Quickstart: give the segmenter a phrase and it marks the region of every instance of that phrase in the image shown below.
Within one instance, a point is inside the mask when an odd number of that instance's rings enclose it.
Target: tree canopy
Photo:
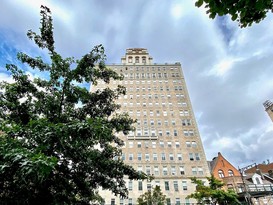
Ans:
[[[230,15],[232,20],[234,21],[238,21],[238,22],[241,27],[245,27],[250,26],[254,23],[258,23],[264,19],[269,11],[273,12],[273,1],[271,0],[226,0],[222,1],[218,0],[199,0],[194,4],[198,7],[200,7],[204,4],[207,9],[207,11],[206,11],[210,18],[214,19],[217,15],[221,16],[229,14]]]
[[[187,198],[192,198],[196,199],[198,203],[204,205],[208,204],[217,205],[239,205],[240,203],[237,198],[237,194],[232,190],[228,190],[226,191],[221,188],[224,186],[223,182],[217,179],[212,175],[211,177],[207,177],[208,183],[209,181],[209,186],[206,186],[202,180],[198,179],[195,177],[191,179],[192,183],[196,184],[196,191],[193,193],[187,196]]]
[[[130,179],[142,180],[147,178],[146,174],[138,172],[121,160],[121,147],[125,143],[116,135],[120,132],[126,134],[134,129],[133,125],[134,121],[126,113],[116,114],[116,110],[120,108],[115,102],[119,95],[125,94],[125,88],[120,86],[112,90],[107,88],[91,92],[79,85],[84,82],[89,82],[96,85],[98,79],[108,83],[111,79],[122,80],[122,76],[109,69],[105,65],[105,57],[103,45],[96,46],[79,60],[72,58],[64,58],[55,50],[52,19],[50,9],[41,5],[41,20],[40,35],[30,29],[26,35],[40,48],[48,51],[50,62],[46,62],[40,57],[32,57],[24,53],[18,53],[19,60],[38,72],[45,72],[50,76],[45,79],[37,77],[33,79],[17,66],[13,64],[5,65],[14,79],[14,83],[1,82],[0,87],[0,195],[1,203],[12,204],[88,204],[92,201],[101,199],[97,192],[99,187],[111,191],[116,195],[126,197],[128,193],[124,179],[124,175]]]
[[[137,200],[138,205],[164,205],[166,200],[166,197],[162,192],[160,188],[160,186],[155,186],[155,188],[153,188],[153,191],[150,190],[141,195]]]

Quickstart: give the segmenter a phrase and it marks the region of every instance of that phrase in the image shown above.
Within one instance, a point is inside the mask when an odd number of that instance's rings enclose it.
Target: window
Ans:
[[[141,148],[141,142],[138,142],[137,144],[138,148]]]
[[[234,176],[234,174],[232,170],[228,170],[228,176]]]
[[[151,183],[147,183],[147,190],[150,191],[151,191]]]
[[[172,146],[172,142],[167,142],[168,147],[171,148]]]
[[[174,136],[178,136],[178,134],[177,130],[174,130]]]
[[[174,156],[171,152],[169,155],[170,162],[171,161],[175,160],[174,159]]]
[[[124,205],[124,199],[122,198],[120,198],[120,205]]]
[[[180,198],[176,198],[176,202],[175,205],[180,205]]]
[[[129,179],[128,186],[129,191],[132,191],[133,187],[133,183],[131,179],[130,181]]]
[[[168,175],[168,171],[167,166],[163,166],[163,175]]]
[[[259,177],[255,177],[255,179],[258,186],[259,184],[260,186],[261,182]]]
[[[192,173],[193,175],[197,175],[197,168],[196,167],[192,167]]]
[[[191,142],[187,141],[186,142],[186,147],[191,147]]]
[[[128,201],[128,205],[133,205],[132,198],[129,198]]]
[[[171,205],[171,201],[170,198],[167,198],[166,200],[166,204],[169,205]]]
[[[182,154],[180,153],[177,154],[177,159],[180,161],[182,161]]]
[[[122,159],[123,161],[127,158],[126,157],[125,153],[122,153]]]
[[[129,148],[133,148],[133,142],[129,142]]]
[[[138,160],[141,161],[142,159],[142,154],[140,153],[138,153]]]
[[[164,142],[162,141],[160,141],[160,147],[164,148],[162,147],[164,147]]]
[[[156,148],[156,142],[152,142],[152,148]]]
[[[115,199],[113,197],[111,200],[111,205],[115,205]]]
[[[203,168],[202,167],[198,167],[198,173],[199,175],[203,175]]]
[[[192,147],[196,148],[197,147],[197,143],[194,141],[192,141],[191,144]]]
[[[137,170],[140,174],[142,171],[142,166],[138,166]]]
[[[157,158],[157,153],[153,153],[153,160],[156,161],[157,161],[158,157]]]
[[[135,63],[139,63],[139,57],[137,55],[135,58]]]
[[[148,161],[150,160],[150,155],[146,153],[145,156],[145,160]]]
[[[173,182],[174,186],[174,190],[177,191],[178,191],[178,182],[176,181]]]
[[[171,168],[171,173],[172,175],[176,175],[176,168],[177,167],[173,166]]]
[[[182,166],[180,166],[179,169],[181,175],[184,175],[185,173],[184,167]]]
[[[195,153],[195,158],[198,162],[200,160],[200,156],[199,153]]]
[[[133,59],[132,61],[132,56],[129,56],[128,58],[128,62],[131,63],[132,63]]]
[[[224,177],[224,172],[222,170],[218,170],[218,174],[220,178],[224,178],[225,176]]]
[[[176,148],[180,147],[180,142],[175,142]]]
[[[194,158],[193,153],[189,153],[189,157],[190,161],[194,161]]]
[[[159,175],[159,167],[158,166],[154,166],[154,175]]]
[[[165,153],[161,153],[161,157],[164,162],[166,159]]]
[[[165,186],[165,191],[169,191],[169,181],[166,181],[164,182]]]
[[[138,181],[138,190],[141,191],[143,190],[143,186],[142,181]]]
[[[187,190],[187,181],[182,181],[182,186],[183,190]]]
[[[133,154],[129,154],[129,161],[132,161],[133,159]]]
[[[147,175],[151,175],[151,170],[150,166],[146,166],[146,173]]]

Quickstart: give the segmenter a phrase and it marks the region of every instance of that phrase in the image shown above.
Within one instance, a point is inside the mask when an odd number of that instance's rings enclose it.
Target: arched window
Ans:
[[[230,176],[234,176],[234,174],[232,170],[228,170],[228,175]]]
[[[128,58],[128,62],[131,63],[133,62],[133,60],[132,56],[129,56]]]
[[[139,57],[137,55],[135,58],[135,63],[139,63]]]
[[[258,185],[261,184],[259,177],[256,177],[255,179]]]
[[[146,63],[146,57],[144,55],[142,58],[142,63]]]
[[[218,170],[218,174],[220,178],[226,177],[224,175],[224,173],[222,170]]]

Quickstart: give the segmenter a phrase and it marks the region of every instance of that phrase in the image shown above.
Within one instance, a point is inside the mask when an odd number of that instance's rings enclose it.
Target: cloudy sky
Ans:
[[[205,13],[205,9],[196,8],[194,4],[195,0],[82,0],[73,1],[69,0],[49,1],[34,0],[0,0],[0,80],[9,80],[9,74],[4,70],[5,63],[16,63],[16,52],[23,51],[31,55],[44,55],[27,39],[26,34],[28,28],[38,32],[40,18],[39,13],[41,3],[51,8],[53,14],[55,38],[57,50],[66,57],[71,56],[79,58],[98,44],[103,44],[106,50],[108,63],[119,63],[127,48],[134,47],[142,47],[147,48],[156,63],[166,63],[181,62],[207,157],[209,161],[220,152],[237,167],[267,160],[273,161],[273,125],[263,108],[263,102],[268,99],[273,100],[273,18],[271,14],[262,22],[245,29],[239,28],[236,22],[231,22],[229,17],[222,17],[211,21]],[[31,74],[38,75],[32,71],[28,70]]]

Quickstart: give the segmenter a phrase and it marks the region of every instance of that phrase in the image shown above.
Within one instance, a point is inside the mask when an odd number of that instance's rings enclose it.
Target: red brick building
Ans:
[[[238,192],[242,189],[243,185],[243,184],[240,172],[228,161],[224,158],[220,152],[219,152],[217,157],[215,157],[211,160],[213,161],[209,161],[209,167],[211,171],[211,174],[215,176],[214,177],[224,182],[225,184],[224,188],[227,189],[232,189],[237,192]]]

